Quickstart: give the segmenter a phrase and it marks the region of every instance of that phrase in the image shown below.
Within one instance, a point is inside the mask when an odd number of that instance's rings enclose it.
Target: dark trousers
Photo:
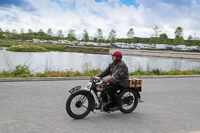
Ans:
[[[116,96],[116,92],[119,90],[124,90],[125,88],[118,83],[116,83],[112,84],[112,85],[108,87],[107,91],[110,97],[112,102],[113,102],[114,105],[119,105],[119,102]]]

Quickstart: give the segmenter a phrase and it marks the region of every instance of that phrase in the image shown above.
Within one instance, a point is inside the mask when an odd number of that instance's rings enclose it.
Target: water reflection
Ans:
[[[84,71],[83,64],[91,62],[91,67],[96,68],[105,69],[110,62],[112,62],[110,55],[88,54],[83,53],[63,52],[45,52],[41,53],[33,52],[13,52],[4,50],[0,50],[0,71],[4,70],[8,70],[12,69],[17,65],[21,64],[22,65],[28,65],[32,72],[44,72],[45,70],[56,71],[61,71],[65,69],[71,69],[80,71]],[[123,59],[129,67],[129,71],[134,71],[139,68],[142,68],[143,70],[147,70],[147,67],[153,68],[157,68],[161,69],[165,71],[168,71],[172,69],[186,70],[191,69],[195,67],[200,66],[200,60],[192,60],[182,59],[166,58],[152,57],[130,56],[124,56]]]

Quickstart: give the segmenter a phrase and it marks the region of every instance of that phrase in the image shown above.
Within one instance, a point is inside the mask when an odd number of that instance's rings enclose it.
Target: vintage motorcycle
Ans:
[[[101,82],[103,81],[101,78],[97,77],[91,77],[89,82],[86,84],[84,88],[81,88],[81,86],[77,86],[69,90],[71,94],[68,98],[66,102],[66,110],[69,116],[75,119],[81,119],[87,116],[90,112],[91,111],[95,113],[94,109],[109,113],[111,112],[115,112],[110,110],[111,106],[113,106],[109,96],[106,90],[109,86],[109,85],[105,85]],[[119,90],[116,94],[116,96],[118,99],[120,104],[119,109],[121,112],[126,113],[130,113],[135,110],[138,104],[141,100],[140,92],[142,91],[141,87],[138,88],[134,87],[128,87],[123,90]],[[102,99],[102,95],[106,96],[106,104]]]

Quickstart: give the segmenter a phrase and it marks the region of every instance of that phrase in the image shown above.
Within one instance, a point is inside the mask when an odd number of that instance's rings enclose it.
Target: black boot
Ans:
[[[112,107],[111,106],[110,111],[115,111],[119,110],[119,106],[117,105],[116,105]]]
[[[120,105],[118,100],[117,97],[114,97],[113,100],[113,104],[110,109],[110,111],[114,111],[119,110],[119,106],[120,108],[119,104]]]

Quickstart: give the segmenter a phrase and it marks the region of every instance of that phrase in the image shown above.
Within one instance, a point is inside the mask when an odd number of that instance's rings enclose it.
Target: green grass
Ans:
[[[48,52],[48,50],[44,48],[39,46],[31,45],[23,44],[25,45],[16,45],[10,46],[7,50],[11,51],[22,52]]]
[[[93,51],[95,52],[100,51],[104,51],[109,52],[109,49],[105,48],[99,48],[91,47],[77,46],[78,47],[74,46],[68,46],[62,45],[48,44],[36,43],[32,44],[35,45],[45,48],[50,51],[65,51],[65,49],[68,50],[73,50],[78,51],[82,52],[80,51],[88,52]]]
[[[15,45],[19,45],[21,43],[16,42],[18,41],[12,40],[0,39],[0,47],[9,47]]]
[[[49,71],[42,73],[31,74],[28,67],[24,66],[20,66],[18,65],[15,70],[11,71],[12,70],[7,71],[3,70],[4,71],[0,72],[0,78],[6,78],[23,77],[68,77],[85,76],[94,76],[102,72],[98,69],[96,70],[92,70],[88,71],[86,70],[83,72],[68,70],[63,70],[62,72],[58,71]],[[200,73],[200,68],[198,68],[199,70],[196,69],[185,71],[172,70],[167,72],[166,71],[162,71],[159,69],[154,69],[150,71],[146,71],[138,70],[134,72],[130,72],[129,75],[130,76],[137,76],[154,75],[199,75]]]
[[[65,50],[79,52],[95,53],[102,52],[109,52],[109,49],[107,48],[99,48],[93,47],[77,46],[73,46],[59,45],[43,43],[34,43],[22,42],[18,42],[14,40],[12,40],[0,39],[0,47],[9,47],[8,50],[22,52],[43,52],[43,49],[45,53],[47,51],[56,51],[65,52]],[[44,48],[44,49],[38,48],[40,47]],[[34,46],[38,46],[39,47],[34,47]],[[47,50],[44,50],[45,48]],[[21,47],[24,46],[23,48]],[[25,47],[26,45],[26,49]]]
[[[37,43],[33,43],[33,45],[34,45],[45,48],[46,49],[50,51],[62,51],[63,52],[66,48],[66,46],[61,45],[47,44]]]

